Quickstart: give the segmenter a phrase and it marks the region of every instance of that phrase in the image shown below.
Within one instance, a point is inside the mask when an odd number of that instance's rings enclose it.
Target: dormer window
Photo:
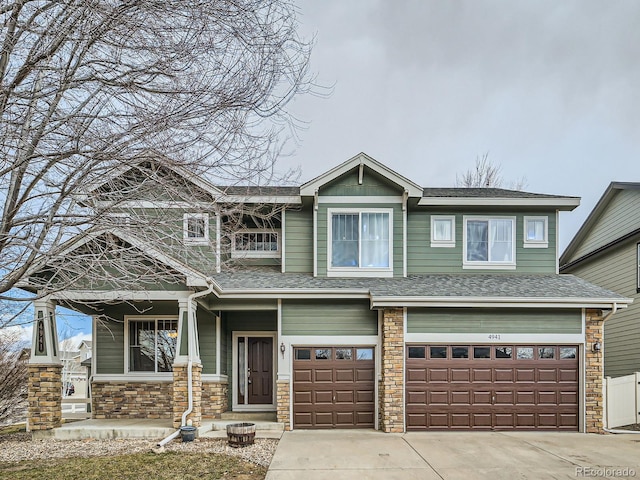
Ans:
[[[373,276],[390,276],[392,272],[392,209],[364,209],[357,211],[342,209],[328,209],[328,225],[329,231],[328,240],[328,276],[350,275]]]
[[[234,234],[232,244],[232,258],[276,258],[280,257],[280,232],[276,230],[256,229],[248,229]]]
[[[188,213],[183,215],[183,238],[186,244],[197,245],[207,244],[209,240],[209,219],[208,214],[198,213]]]

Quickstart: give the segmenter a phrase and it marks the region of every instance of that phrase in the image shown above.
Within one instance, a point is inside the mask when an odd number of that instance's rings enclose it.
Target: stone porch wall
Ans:
[[[33,432],[43,430],[49,430],[60,426],[62,419],[62,382],[61,377],[62,365],[42,364],[28,364],[28,403],[27,422],[28,430]]]
[[[585,378],[585,408],[586,414],[585,431],[588,433],[604,433],[603,426],[603,380],[604,371],[603,366],[604,352],[603,329],[604,317],[602,311],[598,310],[587,310],[586,313]],[[600,351],[594,352],[592,347],[595,342],[600,342],[601,347]]]
[[[228,382],[212,382],[210,383],[202,383],[202,418],[220,418],[222,413],[226,412],[228,409]]]
[[[381,415],[381,423],[380,428],[385,432],[404,432],[404,329],[403,325],[404,319],[404,311],[400,308],[396,309],[387,309],[383,311],[382,340],[382,382],[381,395],[382,401],[380,405]]]
[[[92,382],[92,418],[99,419],[125,419],[129,418],[144,419],[172,419],[172,399],[173,385],[171,381],[154,382],[146,381],[144,382]]]

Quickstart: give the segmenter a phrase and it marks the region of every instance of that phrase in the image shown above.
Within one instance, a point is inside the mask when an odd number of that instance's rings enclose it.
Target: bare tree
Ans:
[[[14,330],[4,330],[0,332],[0,377],[2,377],[0,384],[0,426],[11,422],[26,409],[27,377],[27,369],[26,358],[22,347],[24,342],[20,342],[18,332]]]
[[[192,211],[214,212],[225,218],[243,218],[248,211],[219,195],[204,186],[185,182],[176,172],[207,179],[212,184],[266,184],[274,174],[274,161],[282,146],[282,140],[296,125],[285,109],[291,99],[314,88],[307,70],[311,44],[298,38],[295,7],[287,0],[223,0],[212,2],[186,2],[179,0],[13,0],[0,4],[0,116],[0,198],[3,204],[0,226],[0,300],[21,300],[10,292],[28,278],[33,290],[42,295],[72,285],[143,289],[151,283],[179,281],[178,271],[150,258],[147,246],[163,244],[162,250],[204,269],[212,268],[210,256],[185,253],[182,243],[182,212],[168,206],[182,205]],[[267,223],[277,219],[278,212],[261,205],[250,205],[250,214]],[[167,208],[150,214],[143,204],[155,195]]]
[[[478,188],[500,188],[504,187],[514,190],[521,190],[526,187],[526,178],[523,177],[515,181],[505,183],[502,174],[502,168],[500,164],[495,164],[489,160],[489,153],[487,152],[480,157],[476,157],[475,166],[460,175],[456,174],[455,187]]]

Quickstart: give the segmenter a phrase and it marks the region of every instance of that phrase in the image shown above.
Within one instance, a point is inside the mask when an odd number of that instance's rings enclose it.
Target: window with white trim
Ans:
[[[342,209],[328,209],[328,270],[336,272],[392,272],[392,209],[364,209],[357,211]]]
[[[524,248],[548,248],[548,217],[544,216],[524,216],[524,232],[523,236],[524,240],[523,244]]]
[[[178,330],[178,318],[153,318],[147,317],[145,318],[128,319],[128,372],[158,373],[169,372],[173,371],[173,364],[176,353]]]
[[[209,216],[205,213],[186,213],[183,217],[183,238],[186,243],[193,244],[207,244],[209,240]]]
[[[464,217],[463,262],[463,268],[515,268],[515,217]]]
[[[431,247],[455,247],[455,216],[449,216],[431,215]]]
[[[247,229],[235,233],[232,238],[232,258],[277,258],[281,256],[280,235],[280,230],[254,229]]]

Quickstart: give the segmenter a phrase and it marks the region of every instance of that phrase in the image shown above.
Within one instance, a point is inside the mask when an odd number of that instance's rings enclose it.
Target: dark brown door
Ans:
[[[251,404],[273,404],[273,338],[269,337],[248,337],[248,344],[248,403]]]
[[[294,352],[293,374],[294,416],[294,427],[299,428],[373,428],[375,409],[375,367],[373,347],[295,347]]]
[[[406,372],[406,416],[407,430],[450,430],[455,429],[500,430],[578,430],[578,397],[579,363],[577,346],[547,345],[416,345],[407,347]]]

